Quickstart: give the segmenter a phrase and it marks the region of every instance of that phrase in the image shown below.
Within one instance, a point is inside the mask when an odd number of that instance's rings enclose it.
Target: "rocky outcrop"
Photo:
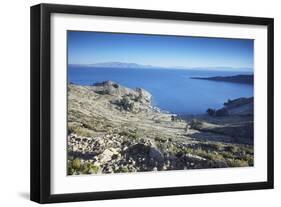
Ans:
[[[216,110],[217,109],[213,109],[209,108],[206,112],[211,116],[215,116],[220,117],[234,115],[244,116],[244,115],[248,116],[252,116],[254,111],[254,98],[252,97],[250,98],[240,98],[232,100],[229,99],[228,101],[224,103],[224,107],[221,108]]]
[[[95,92],[103,95],[105,94],[122,97],[124,96],[128,96],[129,97],[133,100],[139,101],[143,103],[150,103],[151,99],[151,94],[143,89],[142,88],[138,88],[134,89],[127,88],[116,83],[112,81],[103,81],[105,82],[97,83],[93,84],[93,87],[91,87],[91,90],[95,91]]]
[[[103,81],[105,82],[97,83],[93,84],[93,87],[90,89],[96,93],[103,95],[109,95],[114,97],[110,99],[112,103],[119,107],[120,110],[123,110],[131,112],[138,112],[144,109],[145,108],[152,108],[151,103],[151,94],[145,90],[141,88],[131,89],[120,85],[112,81]]]
[[[253,115],[254,105],[254,98],[252,97],[250,98],[240,98],[232,100],[228,100],[225,104],[224,102],[224,107],[228,112],[231,115]]]
[[[250,98],[240,98],[232,100],[228,100],[228,101],[224,103],[224,107],[216,110],[211,108],[207,109],[207,113],[209,117],[201,118],[201,120],[192,120],[190,124],[191,128],[199,130],[205,132],[214,133],[218,135],[225,135],[230,137],[223,140],[230,140],[234,142],[246,144],[253,144],[254,134],[254,121],[253,117],[254,109],[254,98],[252,97]]]

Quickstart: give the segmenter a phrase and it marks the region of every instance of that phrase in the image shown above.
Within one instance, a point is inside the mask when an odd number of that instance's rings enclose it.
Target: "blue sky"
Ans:
[[[254,41],[245,39],[204,38],[193,37],[154,35],[126,34],[95,32],[90,32],[68,31],[68,64],[89,64],[105,62],[123,62],[157,66],[164,67],[171,67],[180,66],[189,68],[192,67],[223,67],[242,68],[253,68],[253,53]]]

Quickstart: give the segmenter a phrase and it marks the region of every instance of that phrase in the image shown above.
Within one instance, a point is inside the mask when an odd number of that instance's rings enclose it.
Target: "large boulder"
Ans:
[[[117,159],[115,158],[120,156],[118,150],[113,148],[108,148],[110,149],[106,149],[97,157],[99,158],[99,162],[102,164],[106,163],[112,160],[113,159]]]
[[[157,148],[150,146],[152,145],[141,144],[143,143],[139,143],[132,146],[127,149],[125,155],[129,161],[131,159],[135,161],[137,165],[141,166],[145,166],[147,168],[144,170],[151,170],[156,167],[159,170],[163,168],[164,162],[164,157],[162,153]]]
[[[150,148],[149,155],[149,159],[150,165],[151,165],[155,167],[159,170],[161,170],[163,168],[164,164],[164,157],[163,155],[158,149],[154,148]]]

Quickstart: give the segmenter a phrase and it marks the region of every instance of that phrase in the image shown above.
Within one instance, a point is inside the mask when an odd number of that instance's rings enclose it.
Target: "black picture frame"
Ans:
[[[81,6],[46,4],[40,4],[31,7],[31,112],[31,147],[30,158],[31,162],[30,187],[30,200],[40,203],[46,203],[113,199],[140,197],[203,193],[233,191],[264,189],[272,189],[274,185],[274,146],[273,148],[274,116],[273,100],[274,92],[273,50],[274,38],[274,20],[269,18],[221,15],[188,13],[161,11],[143,10],[112,8]],[[68,194],[50,194],[51,184],[50,172],[51,168],[50,155],[51,143],[50,139],[51,121],[51,94],[50,47],[50,34],[51,30],[50,15],[53,13],[61,13],[91,15],[122,17],[147,18],[156,19],[175,20],[201,22],[208,22],[256,25],[262,25],[267,26],[267,41],[268,45],[267,50],[267,72],[268,76],[267,89],[268,94],[267,101],[268,106],[267,110],[268,116],[267,125],[268,129],[267,142],[267,181],[263,182],[255,182],[231,184],[207,185],[199,186],[177,187],[146,189],[129,190],[98,192],[91,192]]]

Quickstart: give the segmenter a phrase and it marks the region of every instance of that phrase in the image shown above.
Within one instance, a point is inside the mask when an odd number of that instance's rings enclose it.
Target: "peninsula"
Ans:
[[[223,76],[207,77],[191,77],[191,79],[207,80],[212,81],[216,81],[229,82],[238,83],[247,84],[251,84],[251,86],[254,82],[254,76],[252,75],[238,75],[234,76]]]

